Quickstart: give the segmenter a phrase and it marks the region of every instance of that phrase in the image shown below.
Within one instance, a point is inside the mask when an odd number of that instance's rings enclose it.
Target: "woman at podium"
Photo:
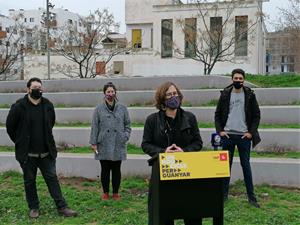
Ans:
[[[190,112],[186,111],[181,108],[181,104],[183,99],[183,95],[177,86],[171,82],[166,82],[157,89],[155,96],[155,106],[159,111],[148,116],[145,123],[142,144],[142,148],[145,153],[152,157],[160,153],[165,153],[188,152],[201,150],[203,143],[200,134],[196,117]],[[149,225],[153,225],[152,214],[153,207],[151,198],[152,194],[151,181],[150,182],[148,201]],[[185,225],[198,225],[202,224],[202,219],[192,220],[184,220]],[[166,220],[163,225],[174,225],[174,220]],[[151,180],[153,180],[153,173],[151,176]]]

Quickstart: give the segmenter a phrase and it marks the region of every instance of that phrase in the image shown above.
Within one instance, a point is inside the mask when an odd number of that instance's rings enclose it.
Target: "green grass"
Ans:
[[[259,128],[264,129],[289,129],[300,129],[300,124],[261,124],[259,127]],[[70,123],[57,123],[56,122],[55,127],[72,127],[79,128],[81,127],[86,128],[91,126],[90,123],[74,122]],[[215,128],[214,123],[208,122],[204,123],[198,123],[198,127],[201,128]],[[144,124],[142,123],[133,123],[131,124],[132,128],[140,128],[144,127]],[[3,127],[6,126],[2,123],[0,123],[0,127]]]
[[[259,128],[268,129],[276,128],[281,129],[285,129],[289,128],[296,129],[300,129],[300,124],[261,124],[259,127]],[[89,123],[73,122],[75,123],[63,124],[57,124],[54,126],[59,127],[90,127],[90,125]],[[215,128],[214,123],[199,123],[198,126],[200,128]],[[132,123],[132,127],[144,127],[144,124],[142,123]]]
[[[122,180],[120,192],[122,196],[122,200],[117,202],[109,200],[104,202],[100,200],[101,189],[98,181],[79,178],[60,179],[63,194],[67,201],[70,207],[78,211],[79,216],[75,218],[65,218],[58,216],[53,201],[49,195],[47,188],[43,180],[39,175],[37,178],[37,183],[40,200],[40,204],[41,216],[35,220],[28,219],[28,211],[24,195],[23,182],[22,175],[15,172],[7,172],[0,175],[0,217],[1,225],[6,225],[15,224],[20,225],[43,224],[69,224],[76,225],[87,224],[118,225],[147,225],[147,200],[148,180],[140,178],[130,178]],[[247,203],[245,195],[245,187],[243,182],[239,181],[230,187],[230,191],[229,200],[225,203],[224,212],[224,225],[298,225],[300,218],[300,189],[289,189],[264,185],[255,186],[256,193],[262,208],[258,209],[253,207]],[[212,225],[212,218],[204,219],[203,225]],[[182,225],[182,221],[177,221],[175,225]]]
[[[6,108],[10,108],[12,106],[9,104],[0,104],[0,108],[4,108],[5,109]]]
[[[285,158],[300,159],[300,152],[292,151],[272,151],[268,150],[270,151],[261,151],[259,152],[251,151],[251,157],[260,158]],[[93,154],[93,153],[90,147],[86,146],[87,147],[71,147],[59,146],[57,151],[64,153],[68,153],[89,154]],[[127,148],[127,153],[130,154],[144,154],[143,150],[139,147],[128,143]],[[0,146],[0,152],[12,152],[14,151],[14,147],[12,147]],[[235,151],[235,156],[238,156],[238,151]],[[204,148],[203,150],[212,150],[210,149]]]
[[[246,77],[246,81],[248,81],[259,86],[260,87],[270,88],[271,87],[300,87],[300,76],[299,74],[297,75],[288,74],[284,75],[253,75],[247,74]]]
[[[300,124],[260,124],[259,127],[261,129],[300,129]],[[83,127],[81,128],[86,128],[91,126],[90,123],[77,122],[74,122],[70,123],[57,123],[56,122],[55,127],[71,127],[78,128]],[[210,122],[202,123],[198,123],[198,127],[201,128],[215,128],[214,123]],[[131,124],[132,128],[140,128],[144,127],[144,124],[142,123],[133,123]],[[6,124],[0,123],[0,127],[4,127],[5,125]]]

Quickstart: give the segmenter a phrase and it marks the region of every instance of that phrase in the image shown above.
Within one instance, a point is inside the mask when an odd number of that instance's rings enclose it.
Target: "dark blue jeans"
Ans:
[[[251,140],[250,140],[246,138],[241,139],[242,135],[229,135],[230,138],[224,137],[222,137],[223,145],[223,150],[228,150],[229,152],[230,168],[231,171],[231,168],[233,160],[235,148],[236,145],[239,153],[241,166],[243,171],[245,186],[246,184],[247,194],[249,199],[255,199],[253,183],[252,179],[252,175],[250,162],[250,158]],[[224,197],[227,199],[229,186],[230,178],[225,178],[224,181]]]
[[[29,209],[39,209],[39,201],[37,193],[36,182],[37,169],[39,168],[44,179],[46,183],[50,194],[52,198],[53,198],[58,209],[67,207],[66,201],[64,199],[62,195],[60,187],[56,173],[56,160],[50,157],[52,156],[48,156],[43,158],[28,157],[27,162],[21,163],[21,167],[23,171],[23,175],[26,197]]]

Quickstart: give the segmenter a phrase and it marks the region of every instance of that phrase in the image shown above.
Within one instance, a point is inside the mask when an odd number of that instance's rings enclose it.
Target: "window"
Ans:
[[[185,57],[195,57],[196,55],[196,43],[197,25],[197,19],[195,18],[189,18],[185,19],[185,26],[184,30],[185,40]]]
[[[161,48],[161,57],[164,58],[172,57],[173,36],[173,20],[171,19],[165,19],[161,21],[163,22],[162,23]]]
[[[2,26],[0,26],[0,31],[2,31]]]
[[[132,32],[132,47],[135,48],[141,48],[142,46],[142,39],[141,35],[142,35],[141,29],[133,29]]]
[[[284,55],[286,56],[281,56],[281,71],[282,73],[289,72],[295,72],[294,69],[295,60],[294,56],[290,55],[291,56],[288,56]]]
[[[30,18],[30,22],[34,22],[34,18]]]
[[[247,56],[248,52],[248,16],[236,16],[235,19],[235,56]]]
[[[27,22],[27,18],[24,18],[24,22],[26,23]]]
[[[222,50],[222,38],[223,40],[222,31],[222,17],[211,17],[210,20],[210,32],[211,36],[210,43],[210,54],[214,56],[215,56],[221,52]]]
[[[124,74],[124,62],[122,61],[114,61],[113,64],[113,70],[114,74]]]
[[[10,46],[10,42],[8,41],[6,41],[6,46]]]
[[[96,64],[96,74],[99,75],[104,74],[106,73],[105,68],[106,70],[106,63],[103,61],[97,61]]]
[[[10,31],[9,27],[6,27],[6,32],[9,33]]]
[[[68,22],[71,26],[73,23],[72,19],[68,19]]]
[[[15,27],[13,30],[13,34],[17,34],[17,29]]]

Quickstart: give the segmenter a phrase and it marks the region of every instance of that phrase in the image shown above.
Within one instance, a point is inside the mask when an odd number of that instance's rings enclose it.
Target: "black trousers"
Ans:
[[[251,140],[244,138],[242,140],[242,135],[234,135],[230,134],[229,136],[230,138],[223,137],[222,139],[223,143],[223,149],[229,151],[230,169],[231,171],[231,168],[233,160],[235,148],[235,146],[237,146],[239,154],[241,166],[243,171],[244,179],[244,180],[246,187],[248,197],[251,201],[255,199],[254,188],[253,184],[251,167],[250,162],[250,158]],[[224,197],[226,198],[228,195],[229,185],[230,181],[230,177],[224,179]]]
[[[112,174],[112,181],[113,193],[118,193],[121,181],[121,162],[123,161],[100,160],[101,170],[101,182],[104,194],[109,192],[110,174],[110,170]]]
[[[57,176],[56,171],[56,160],[49,155],[44,158],[28,157],[28,160],[24,163],[20,164],[23,171],[23,176],[25,189],[26,197],[27,202],[30,209],[39,209],[39,201],[37,193],[36,182],[37,169],[39,168],[44,179],[47,185],[49,192],[55,203],[58,209],[67,207],[67,204],[65,200],[62,195],[61,190]]]

